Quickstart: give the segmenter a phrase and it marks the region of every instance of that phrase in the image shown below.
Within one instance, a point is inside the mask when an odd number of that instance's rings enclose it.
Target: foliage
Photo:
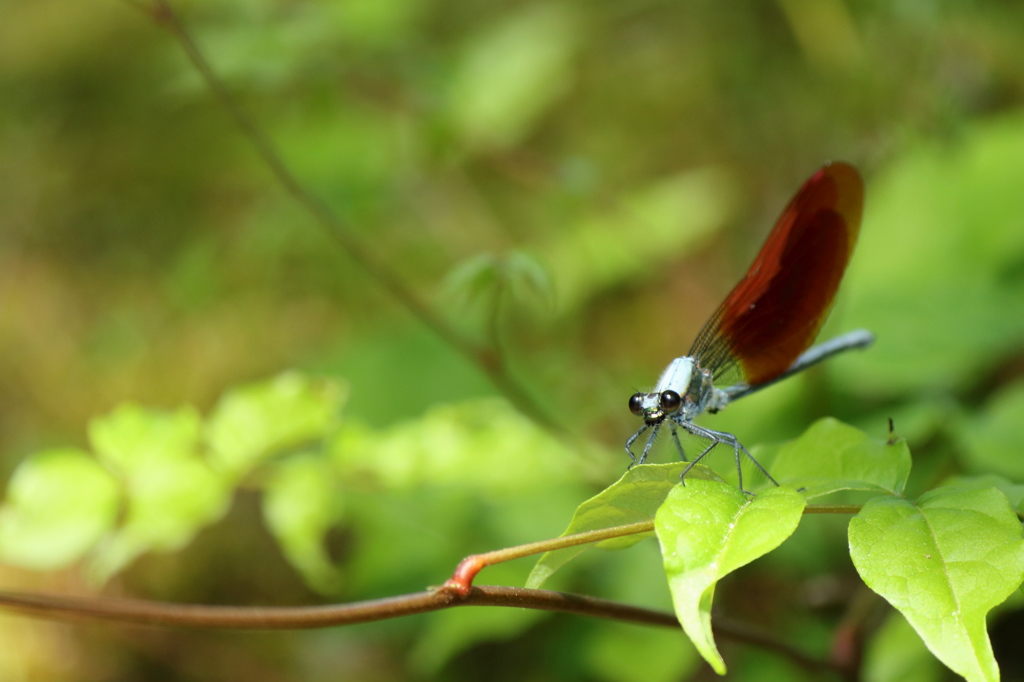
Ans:
[[[922,496],[916,504],[901,499],[878,499],[870,501],[850,525],[851,553],[858,570],[868,585],[881,594],[902,612],[938,658],[969,680],[998,680],[999,673],[985,629],[985,615],[1019,588],[1024,575],[1024,549],[1019,518],[1012,511],[1004,494],[993,488],[970,490],[954,487],[936,489]]]
[[[573,479],[565,448],[496,401],[445,409],[384,433],[340,420],[344,391],[336,383],[288,374],[227,393],[205,421],[190,407],[169,412],[124,405],[90,426],[95,455],[72,450],[48,451],[26,458],[17,468],[0,514],[0,554],[11,564],[52,571],[86,558],[94,576],[105,580],[145,552],[177,550],[225,513],[234,486],[247,479],[262,490],[264,518],[286,557],[312,588],[329,595],[342,591],[346,577],[326,550],[329,531],[346,520],[344,501],[352,481],[370,477],[392,495],[430,482],[479,487],[496,496],[511,492],[517,501],[524,483],[541,488]],[[577,509],[565,535],[653,519],[677,615],[697,650],[720,675],[727,670],[713,639],[711,611],[716,585],[727,575],[776,548],[796,531],[806,500],[857,490],[871,494],[849,527],[852,560],[866,584],[901,610],[935,656],[969,680],[997,680],[999,673],[985,629],[985,617],[1024,582],[1024,539],[1008,493],[1019,506],[1024,488],[994,476],[965,478],[927,492],[914,504],[900,496],[910,472],[910,455],[904,441],[877,443],[853,428],[825,418],[773,453],[773,472],[785,485],[749,497],[701,465],[692,469],[684,485],[678,484],[683,463],[639,466]],[[540,614],[508,619],[491,614],[469,619],[449,617],[416,655],[426,670],[437,670],[447,658],[479,638],[507,637],[533,624]],[[587,548],[579,545],[543,555],[526,582],[535,588]],[[599,543],[605,549],[628,549],[648,533]]]
[[[685,486],[664,485],[682,465],[648,465],[639,468],[579,508],[566,534],[635,521],[653,513],[678,619],[701,654],[720,675],[727,671],[712,637],[711,607],[716,584],[729,573],[777,547],[796,531],[806,499],[849,490],[871,491],[872,495],[850,523],[849,540],[852,559],[864,582],[902,612],[938,658],[969,680],[999,680],[999,673],[985,629],[985,616],[1020,587],[1024,577],[1024,540],[1020,522],[1011,505],[1020,503],[1019,487],[993,477],[963,478],[923,494],[915,505],[900,496],[910,472],[910,456],[904,441],[875,443],[852,427],[828,419],[817,422],[800,438],[778,448],[772,473],[785,484],[748,498],[722,480],[688,480]],[[567,548],[541,558],[528,583],[537,586],[552,572],[582,552],[580,548]],[[605,547],[618,548],[629,545],[604,542]],[[786,483],[800,486],[800,495]]]
[[[791,488],[781,487],[765,491],[752,499],[725,483],[694,481],[687,485],[674,488],[656,516],[656,525],[676,612],[685,631],[701,654],[719,674],[726,674],[725,664],[714,644],[711,627],[711,606],[716,584],[726,575],[777,547],[795,530],[804,506],[804,500]]]
[[[705,423],[735,433],[774,474],[813,504],[863,504],[856,517],[805,514],[785,543],[728,575],[690,564],[666,566],[649,536],[603,543],[613,553],[563,549],[539,560],[488,567],[481,580],[511,585],[539,583],[661,609],[681,600],[704,653],[744,681],[820,679],[783,657],[706,631],[736,618],[822,659],[864,648],[863,679],[941,682],[954,670],[980,679],[1024,677],[1018,626],[1024,600],[1019,585],[1019,522],[1024,494],[1021,352],[1024,339],[1024,205],[1018,162],[1024,149],[1024,70],[1019,59],[1024,8],[1014,3],[919,5],[911,3],[482,3],[379,0],[175,3],[209,60],[303,184],[396,270],[438,316],[506,363],[543,413],[572,433],[557,440],[511,409],[477,365],[431,334],[309,219],[253,155],[172,39],[143,3],[13,1],[0,4],[0,461],[8,480],[0,512],[0,572],[5,590],[89,590],[184,602],[280,604],[350,601],[416,591],[443,580],[463,555],[656,515],[666,499],[690,494],[718,476],[696,468],[685,492],[676,486],[677,463],[636,467],[601,493],[626,468],[621,443],[634,426],[624,400],[688,347],[700,325],[743,270],[784,200],[826,158],[854,161],[868,180],[865,226],[825,335],[859,326],[876,332],[878,344],[741,401]],[[679,632],[501,609],[460,609],[381,625],[288,635],[224,636],[173,631],[137,637],[17,619],[3,629],[0,679],[443,679],[676,680],[705,673],[698,653]],[[743,501],[725,490],[717,501],[742,520],[767,494]],[[674,530],[665,506],[658,541],[671,547]],[[718,547],[731,565],[754,548]],[[711,530],[697,542],[716,557]]]

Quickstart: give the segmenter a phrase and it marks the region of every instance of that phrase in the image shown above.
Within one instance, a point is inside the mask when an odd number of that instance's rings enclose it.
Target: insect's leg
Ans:
[[[733,444],[734,452],[734,457],[736,465],[738,478],[738,484],[740,491],[746,494],[751,494],[744,489],[743,482],[741,460],[739,453],[739,449],[740,445],[738,439],[736,439]]]
[[[694,427],[699,430],[693,432],[718,441],[727,443],[733,447],[736,461],[739,478],[739,487],[743,493],[752,494],[743,489],[740,451],[761,471],[761,473],[776,486],[779,486],[778,482],[774,479],[760,463],[756,460],[736,437],[736,436],[727,432],[716,431],[700,427]]]
[[[687,462],[684,450],[679,439],[677,429],[675,422],[671,421],[670,420],[669,425],[673,441],[675,444],[681,461]]]
[[[631,463],[627,469],[628,470],[638,463],[636,458],[631,449],[632,444],[637,440],[639,436],[645,432],[649,427],[646,423],[641,426],[641,428],[628,439],[625,445],[625,450],[631,459]]]
[[[640,456],[638,464],[644,464],[652,447],[661,424],[655,424],[651,429],[651,433]]]
[[[757,460],[749,452],[742,443],[740,443],[734,436],[736,447],[744,453],[750,461],[752,461],[755,465],[769,481],[777,487],[779,487],[779,484]]]
[[[685,475],[710,452],[720,441],[714,432],[710,432],[689,422],[682,421],[674,422],[690,433],[707,439],[711,441],[707,447],[685,467],[680,476],[682,484],[685,484]]]

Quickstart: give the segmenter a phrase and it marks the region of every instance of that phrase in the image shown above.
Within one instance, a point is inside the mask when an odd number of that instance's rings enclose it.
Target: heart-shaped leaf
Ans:
[[[670,490],[680,483],[680,475],[686,465],[685,461],[667,464],[657,464],[638,466],[627,471],[619,480],[597,495],[582,503],[577,509],[569,525],[562,536],[639,522],[652,519]],[[540,587],[555,571],[587,550],[592,545],[579,545],[544,553],[527,579],[526,586],[532,588]],[[605,549],[619,549],[627,547],[651,535],[644,533],[607,540],[597,545]],[[712,471],[698,464],[687,475],[687,481],[705,478],[720,480]]]
[[[816,422],[799,438],[781,446],[772,466],[772,472],[777,479],[802,490],[806,498],[811,499],[841,490],[864,490],[900,494],[910,473],[911,461],[909,450],[903,440],[887,443],[873,439],[863,432],[832,418],[825,418]]]
[[[871,499],[849,525],[849,539],[853,563],[867,585],[885,598],[906,617],[935,656],[956,673],[973,682],[999,680],[999,672],[986,631],[985,618],[988,611],[1006,599],[1024,580],[1024,543],[1021,526],[1005,495],[996,489],[974,489],[948,486],[928,492],[915,504],[895,497]]]
[[[698,650],[717,673],[724,674],[726,669],[712,637],[710,612],[716,583],[725,575],[776,548],[796,530],[805,505],[804,498],[793,489],[785,487],[771,488],[751,499],[731,485],[715,481],[691,480],[688,476],[686,485],[673,488],[655,518],[656,534],[661,544],[664,563],[677,617]]]

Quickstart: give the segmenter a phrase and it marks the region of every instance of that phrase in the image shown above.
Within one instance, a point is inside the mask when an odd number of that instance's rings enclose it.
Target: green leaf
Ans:
[[[869,180],[869,197],[856,253],[843,283],[844,317],[875,332],[879,340],[867,353],[852,353],[831,366],[842,385],[861,391],[887,395],[972,386],[994,357],[1016,352],[1024,338],[1024,278],[1020,277],[1020,265],[1024,260],[1024,234],[1019,221],[1024,212],[1024,198],[1017,173],[1024,150],[1024,119],[1019,112],[966,127],[954,146],[942,140],[917,146]]]
[[[962,476],[954,477],[944,482],[945,486],[972,489],[978,489],[995,488],[1004,494],[1013,508],[1019,512],[1024,510],[1024,484],[1017,484],[1001,476],[990,474],[975,476]]]
[[[688,480],[686,485],[674,487],[657,513],[655,523],[676,614],[686,633],[704,658],[718,674],[725,674],[725,665],[714,643],[710,615],[715,586],[722,577],[774,549],[793,533],[798,526],[805,503],[803,497],[793,489],[785,487],[771,488],[750,499],[736,488],[718,481]]]
[[[971,471],[1001,474],[1015,480],[1024,480],[1024,418],[1024,381],[1018,381],[998,393],[975,418],[959,420],[956,426],[956,434],[962,450],[966,453],[968,465]]]
[[[512,251],[505,260],[506,277],[509,281],[511,292],[523,299],[532,298],[549,305],[553,303],[554,293],[550,275],[542,263],[530,254],[522,251]]]
[[[914,504],[899,498],[879,498],[869,501],[849,525],[849,539],[853,563],[866,584],[886,599],[906,617],[935,656],[955,672],[973,682],[999,680],[999,673],[985,629],[985,615],[1017,589],[1024,577],[1024,546],[1020,522],[999,490],[944,487],[925,494]]]
[[[326,550],[325,537],[330,528],[340,520],[342,508],[338,485],[330,463],[321,458],[305,456],[290,459],[279,464],[264,487],[263,512],[267,523],[290,563],[300,572],[307,583],[321,594],[336,594],[341,584],[341,573],[331,560]]]
[[[899,612],[893,611],[882,626],[873,634],[866,648],[864,658],[864,679],[874,682],[938,682],[946,677],[942,666],[930,653],[912,627]]]
[[[345,202],[339,206],[340,196],[334,191],[323,198],[332,205],[349,210],[370,198],[360,195],[394,182],[394,174],[403,157],[402,136],[395,133],[402,120],[374,107],[362,106],[352,101],[325,99],[318,107],[291,111],[275,128],[282,149],[286,149],[289,163],[308,185],[325,191],[342,183],[346,187]],[[252,217],[272,231],[283,217],[270,215]],[[296,240],[310,238],[293,235],[279,241],[279,248],[287,253],[296,247]],[[249,251],[267,245],[254,243],[242,247]]]
[[[308,10],[319,25],[321,31],[332,34],[332,44],[336,44],[338,34],[344,35],[346,41],[371,48],[401,44],[403,40],[410,40],[418,24],[417,19],[424,4],[419,0],[350,0],[343,3],[327,3],[316,6],[317,13]],[[324,18],[319,12],[330,13]]]
[[[92,420],[89,425],[89,435],[91,443],[99,459],[117,472],[129,476],[164,461],[192,456],[196,452],[201,432],[202,420],[198,412],[188,405],[175,411],[156,410],[129,403],[118,407],[108,415]]]
[[[904,440],[891,444],[873,439],[863,432],[832,418],[825,418],[816,422],[798,439],[781,446],[771,468],[775,478],[803,491],[804,496],[809,499],[841,490],[864,490],[901,494],[912,467],[910,453]]]
[[[677,630],[664,628],[640,628],[622,623],[611,622],[594,629],[585,643],[584,653],[587,670],[591,678],[611,682],[671,682],[681,680],[693,679],[693,671],[701,663],[693,647],[686,642],[683,634]]]
[[[6,500],[0,510],[0,557],[6,563],[38,570],[51,570],[63,567],[80,558],[112,527],[116,518],[120,498],[117,481],[87,453],[74,449],[57,449],[33,455],[19,464],[8,485]]]
[[[134,472],[127,482],[129,500],[125,523],[108,542],[102,545],[91,568],[93,578],[101,581],[105,580],[143,553],[151,550],[170,551],[179,549],[189,542],[201,528],[220,518],[227,509],[232,490],[222,475],[213,471],[205,461],[194,455],[190,458],[155,460],[145,468]]]
[[[499,276],[499,264],[494,255],[486,253],[476,255],[464,261],[453,268],[445,278],[443,289],[448,297],[463,305],[467,304],[483,295],[493,288]]]
[[[340,430],[332,442],[334,460],[342,470],[360,476],[373,475],[392,490],[420,487],[424,484],[465,485],[488,494],[517,494],[526,486],[578,480],[578,461],[574,461],[574,452],[562,442],[499,399],[481,399],[435,407],[419,418],[376,432],[351,424]]]
[[[105,580],[143,553],[152,550],[170,551],[185,546],[202,527],[223,516],[230,499],[230,487],[223,473],[215,472],[199,452],[202,421],[197,411],[189,406],[172,412],[145,408],[127,403],[89,425],[90,438],[99,458],[121,475],[127,498],[124,524],[98,550],[91,567],[92,576],[100,581]]]
[[[285,449],[323,438],[334,430],[346,392],[338,382],[318,380],[295,373],[286,373],[274,378],[231,391],[221,398],[207,424],[206,435],[211,450],[210,457],[215,466],[233,476],[240,476],[261,461]]]
[[[484,148],[502,147],[514,144],[527,134],[539,116],[564,90],[571,81],[570,67],[577,41],[579,20],[567,6],[559,3],[538,3],[525,6],[516,14],[475,36],[464,51],[452,77],[448,103],[455,128],[471,147]]]
[[[583,532],[644,521],[652,519],[671,489],[680,484],[680,475],[687,463],[677,462],[668,464],[657,464],[637,466],[629,470],[616,482],[600,493],[584,502],[578,507],[569,525],[560,537]],[[586,544],[561,549],[545,553],[538,561],[527,580],[526,588],[538,588],[557,570],[593,546]],[[597,545],[605,549],[619,549],[627,547],[651,535],[644,533],[604,541]],[[687,475],[687,480],[703,478],[711,480],[722,480],[704,466],[696,465]]]
[[[510,304],[542,306],[548,311],[553,308],[554,296],[549,276],[545,269],[535,258],[521,251],[513,251],[500,259],[491,254],[480,254],[461,263],[446,276],[444,285],[445,297],[460,307],[483,317],[471,324],[487,326],[489,335],[497,334],[499,321],[504,318]],[[471,321],[463,314],[462,324]]]
[[[628,190],[618,197],[610,209],[603,207],[570,228],[555,231],[550,241],[538,248],[551,272],[557,273],[556,286],[559,308],[564,311],[572,310],[595,292],[656,273],[660,266],[701,245],[725,223],[734,208],[734,183],[731,177],[717,168],[705,167],[659,178],[646,185]]]

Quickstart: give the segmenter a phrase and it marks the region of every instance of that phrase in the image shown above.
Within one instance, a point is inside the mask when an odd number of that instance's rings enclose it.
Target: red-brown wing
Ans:
[[[857,170],[847,163],[837,162],[824,166],[807,181],[786,207],[746,275],[731,292],[697,337],[690,352],[699,366],[710,370],[717,381],[727,376],[754,386],[771,380],[786,370],[813,342],[829,311],[858,235],[863,203],[863,182]]]

